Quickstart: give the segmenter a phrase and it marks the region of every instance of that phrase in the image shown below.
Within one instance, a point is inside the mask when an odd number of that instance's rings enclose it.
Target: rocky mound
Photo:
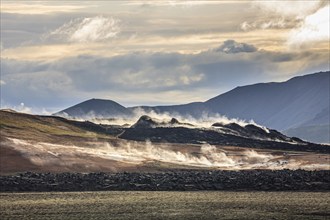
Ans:
[[[173,127],[188,126],[193,127],[193,125],[188,123],[183,123],[179,122],[176,118],[173,118],[169,121],[158,121],[146,115],[144,115],[140,117],[136,123],[131,126],[131,128],[140,128],[144,129],[148,128],[165,127]]]
[[[184,123],[179,121],[175,118],[172,118],[168,124],[173,125],[171,126],[181,127],[179,126],[184,127],[194,127],[194,125],[189,123]]]
[[[140,117],[136,123],[131,126],[131,128],[151,128],[155,127],[160,123],[158,123],[155,121],[150,117],[146,115],[144,115]]]
[[[252,124],[250,124],[243,126],[238,125],[240,124],[234,123],[225,124],[221,123],[214,123],[212,126],[226,133],[248,138],[265,140],[269,140],[285,142],[296,142],[303,143],[303,141],[297,138],[291,138],[286,136],[275,130],[271,129],[262,128]]]

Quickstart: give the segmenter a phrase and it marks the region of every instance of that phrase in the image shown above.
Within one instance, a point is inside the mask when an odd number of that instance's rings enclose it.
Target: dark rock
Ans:
[[[154,128],[152,127],[157,126],[158,123],[153,120],[153,119],[146,115],[144,115],[139,118],[139,119],[135,124],[130,127],[133,128]]]
[[[170,124],[180,124],[180,123],[176,118],[172,118],[170,121]]]
[[[330,153],[330,147],[325,145],[316,144],[305,142],[297,142],[274,130],[272,130],[268,133],[260,128],[254,129],[254,133],[251,133],[251,126],[249,132],[246,128],[234,123],[228,124],[223,127],[226,129],[231,129],[232,132],[228,133],[223,133],[210,129],[179,127],[157,127],[154,121],[150,122],[147,118],[143,123],[138,123],[139,128],[133,126],[130,128],[126,128],[124,132],[118,137],[127,140],[144,141],[149,140],[153,142],[182,143],[198,144],[207,142],[212,145],[226,145],[244,147],[282,150],[297,151],[308,151],[315,152]],[[262,135],[261,132],[257,133],[256,130],[258,131],[263,130]]]
[[[291,170],[276,170],[278,171],[266,170],[232,171],[219,171],[221,170],[212,171],[178,170],[178,171],[158,173],[127,173],[129,172],[111,174],[103,173],[92,173],[88,174],[72,173],[61,173],[57,174],[47,173],[33,173],[29,172],[21,174],[17,176],[0,176],[0,192],[40,191],[91,191],[114,190],[164,190],[168,191],[203,190],[235,190],[240,191],[245,190],[255,190],[272,191],[287,190],[330,191],[330,170],[319,171]]]

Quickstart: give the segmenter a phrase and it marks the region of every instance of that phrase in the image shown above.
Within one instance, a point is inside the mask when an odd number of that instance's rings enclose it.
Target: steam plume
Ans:
[[[166,144],[155,145],[148,141],[143,143],[131,141],[129,142],[122,142],[117,146],[107,143],[91,143],[87,146],[81,147],[73,145],[64,145],[44,143],[43,142],[35,143],[17,139],[8,139],[12,146],[19,151],[37,165],[64,163],[69,163],[60,159],[67,155],[71,158],[78,158],[82,156],[95,157],[132,164],[141,165],[153,162],[159,162],[171,164],[175,167],[177,165],[191,167],[238,170],[245,169],[329,169],[329,165],[323,164],[310,164],[305,161],[298,161],[291,159],[286,159],[282,156],[275,156],[269,153],[262,153],[252,150],[247,150],[236,152],[231,152],[223,150],[207,144],[202,145],[197,151],[185,152],[171,149],[173,146]],[[185,148],[187,151],[191,145]]]

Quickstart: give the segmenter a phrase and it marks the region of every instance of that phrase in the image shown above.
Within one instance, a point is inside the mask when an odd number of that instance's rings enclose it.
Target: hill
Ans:
[[[2,139],[6,137],[13,138],[17,138],[36,141],[62,143],[67,143],[71,141],[71,140],[80,139],[85,141],[89,140],[93,140],[94,138],[105,139],[109,139],[113,138],[108,133],[106,128],[101,125],[97,125],[87,121],[79,121],[69,120],[61,117],[55,116],[42,116],[27,114],[12,112],[4,110],[0,110],[0,119],[1,117],[0,126]]]
[[[56,115],[75,118],[81,118],[102,117],[120,117],[127,116],[131,114],[131,111],[127,109],[123,106],[111,100],[97,99],[92,99],[88,100],[68,108],[54,114]]]

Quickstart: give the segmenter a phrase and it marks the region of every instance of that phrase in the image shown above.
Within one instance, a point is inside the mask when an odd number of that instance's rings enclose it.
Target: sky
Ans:
[[[30,113],[49,114],[91,98],[99,98],[113,100],[125,106],[181,104],[197,101],[204,101],[239,86],[263,82],[279,82],[287,80],[295,76],[329,70],[329,19],[329,0],[282,1],[184,1],[48,1],[11,1],[1,0],[1,108],[9,108]]]

